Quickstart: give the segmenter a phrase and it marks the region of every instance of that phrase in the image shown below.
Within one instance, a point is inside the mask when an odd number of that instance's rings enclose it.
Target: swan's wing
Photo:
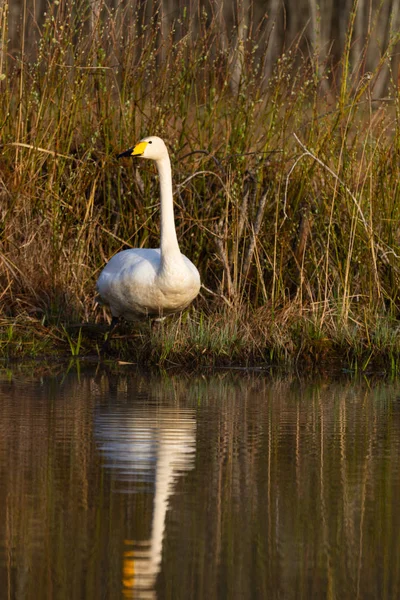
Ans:
[[[155,277],[160,263],[160,249],[130,249],[121,252],[113,256],[104,268],[99,277],[96,284],[97,290],[103,300],[113,309],[113,305],[123,299],[126,293],[125,289],[127,285],[131,286],[151,284]]]
[[[117,276],[123,270],[127,268],[131,269],[144,262],[154,266],[154,268],[158,268],[160,260],[160,249],[130,249],[120,252],[113,256],[104,268],[98,280],[104,275],[110,277]]]

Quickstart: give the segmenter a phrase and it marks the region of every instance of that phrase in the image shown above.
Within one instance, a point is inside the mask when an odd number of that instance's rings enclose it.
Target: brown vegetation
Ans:
[[[123,343],[116,337],[114,348],[123,355],[155,362],[266,362],[277,359],[340,357],[348,364],[365,368],[377,362],[397,368],[400,346],[397,321],[399,308],[399,99],[392,58],[399,37],[391,33],[372,70],[365,72],[366,62],[351,70],[359,13],[351,11],[340,61],[336,66],[311,48],[304,54],[305,33],[288,45],[272,67],[268,61],[271,38],[247,34],[238,57],[237,34],[228,42],[220,35],[220,12],[196,19],[197,35],[192,36],[194,16],[184,10],[166,30],[164,20],[141,21],[122,4],[110,12],[100,1],[89,8],[61,1],[50,5],[40,26],[34,60],[25,53],[29,38],[21,36],[19,54],[7,46],[7,6],[0,13],[3,34],[0,61],[0,125],[1,129],[0,188],[2,214],[0,280],[1,347],[3,354],[40,353],[58,340],[74,354],[100,346],[102,331],[93,339],[75,324],[104,322],[105,311],[96,305],[94,286],[99,270],[113,253],[125,247],[158,245],[158,184],[152,165],[118,164],[114,155],[146,134],[161,135],[170,146],[174,174],[177,228],[183,252],[199,267],[205,287],[193,313],[163,325],[161,331],[137,331]],[[377,93],[383,72],[390,74],[386,97],[382,99]],[[361,51],[368,57],[373,38],[367,37]],[[31,17],[25,6],[25,26]],[[138,352],[137,335],[142,341]]]

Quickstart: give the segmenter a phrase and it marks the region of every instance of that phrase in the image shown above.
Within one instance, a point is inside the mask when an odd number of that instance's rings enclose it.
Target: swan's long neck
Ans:
[[[172,182],[170,159],[166,156],[156,162],[160,181],[161,218],[161,241],[160,245],[162,258],[168,258],[166,257],[180,254],[175,226],[173,205]]]

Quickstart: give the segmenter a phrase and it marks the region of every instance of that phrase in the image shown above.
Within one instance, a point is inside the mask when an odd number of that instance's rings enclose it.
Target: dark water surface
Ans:
[[[131,371],[111,375],[103,370],[36,376],[4,370],[0,372],[0,597],[14,599],[117,599],[122,598],[233,599],[370,599],[400,598],[400,384],[324,380],[302,381],[295,377],[279,378],[242,372],[212,375],[146,375]]]

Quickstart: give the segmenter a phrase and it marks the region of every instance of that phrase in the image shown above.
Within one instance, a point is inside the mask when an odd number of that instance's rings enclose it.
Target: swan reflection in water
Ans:
[[[179,477],[193,468],[196,448],[196,423],[194,410],[177,407],[169,407],[146,403],[139,405],[101,407],[96,416],[95,429],[98,447],[103,459],[104,467],[113,474],[119,485],[119,491],[129,493],[150,492],[154,495],[152,520],[149,538],[145,541],[125,540],[123,575],[123,589],[124,597],[155,598],[154,588],[157,575],[160,569],[166,515],[170,499]]]

